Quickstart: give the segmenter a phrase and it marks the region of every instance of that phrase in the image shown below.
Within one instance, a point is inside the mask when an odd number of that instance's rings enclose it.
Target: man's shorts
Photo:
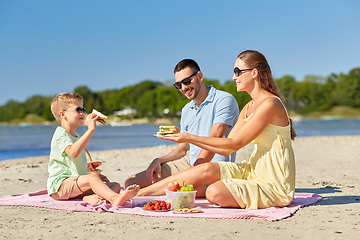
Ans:
[[[180,159],[172,161],[171,161],[161,164],[161,179],[163,179],[170,176],[175,174],[179,172],[187,169],[191,167],[190,162],[189,156],[187,153],[185,156]]]
[[[76,176],[74,177],[70,177],[64,180],[61,185],[58,191],[58,192],[51,194],[51,197],[55,200],[65,200],[76,197],[84,193],[80,190],[80,189],[77,183],[77,181],[80,176]]]
[[[187,153],[185,156],[178,160],[166,162],[161,165],[161,180],[165,178],[175,174],[179,172],[187,169],[191,167],[190,162],[189,156]],[[205,197],[206,188],[210,185],[205,183],[203,185],[202,183],[200,197]]]

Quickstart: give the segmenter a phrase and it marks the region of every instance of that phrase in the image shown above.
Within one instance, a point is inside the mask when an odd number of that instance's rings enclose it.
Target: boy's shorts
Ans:
[[[76,197],[83,194],[83,193],[80,189],[77,183],[77,181],[80,176],[73,176],[75,177],[70,177],[64,180],[61,185],[58,191],[58,192],[51,194],[51,197],[55,200],[65,200]]]

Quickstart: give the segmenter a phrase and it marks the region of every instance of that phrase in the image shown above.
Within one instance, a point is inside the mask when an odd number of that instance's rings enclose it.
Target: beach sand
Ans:
[[[72,212],[29,207],[20,207],[0,206],[0,239],[129,239],[242,239],[246,238],[261,239],[360,239],[360,169],[358,165],[360,158],[360,136],[335,136],[333,137],[307,137],[297,138],[293,143],[296,159],[296,191],[316,193],[322,195],[324,199],[315,204],[302,208],[289,218],[274,222],[240,219],[202,219],[135,216],[123,214]],[[46,188],[48,156],[41,156],[0,162],[0,195],[19,194],[31,192]],[[127,177],[146,168],[153,158],[168,153],[176,145],[164,146],[156,147],[92,152],[93,159],[103,162],[102,171],[112,181],[117,181],[122,184]],[[248,159],[252,149],[251,144],[238,152],[237,161]]]

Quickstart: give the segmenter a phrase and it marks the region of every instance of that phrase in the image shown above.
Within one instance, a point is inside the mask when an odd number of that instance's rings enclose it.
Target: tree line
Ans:
[[[137,113],[131,117],[136,118],[144,118],[179,117],[179,113],[184,105],[189,101],[176,89],[172,85],[171,81],[162,82],[146,80],[138,84],[120,89],[116,89],[94,92],[90,90],[87,86],[80,86],[73,90],[83,96],[84,100],[84,106],[89,112],[94,108],[108,115],[110,115],[117,111],[127,108],[137,109]],[[322,77],[310,75],[305,77],[303,81],[297,81],[291,76],[285,76],[275,80],[277,86],[284,101],[287,106],[288,110],[300,115],[305,115],[314,111],[324,112],[336,106],[348,106],[356,109],[360,109],[360,68],[354,68],[347,74],[332,74],[327,77]],[[4,105],[0,106],[0,122],[11,122],[14,120],[21,120],[30,114],[39,116],[46,121],[54,121],[50,108],[50,104],[54,96],[43,96],[37,95],[27,99],[23,102],[19,102],[11,100]],[[213,86],[218,89],[231,93],[236,99],[240,108],[241,108],[250,100],[250,96],[246,93],[240,93],[236,91],[235,83],[231,80],[227,81],[223,84],[216,80],[205,79],[206,83]]]

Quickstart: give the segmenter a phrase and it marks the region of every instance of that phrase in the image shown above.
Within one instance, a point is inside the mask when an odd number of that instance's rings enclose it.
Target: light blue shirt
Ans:
[[[232,128],[235,124],[239,115],[239,110],[238,105],[234,97],[229,93],[215,89],[214,87],[210,86],[209,92],[206,98],[197,109],[194,100],[185,105],[182,110],[180,125],[180,131],[200,136],[208,136],[211,128],[213,124],[220,123],[229,125],[224,137],[227,137]],[[201,148],[190,143],[189,158],[190,156],[190,164],[193,165],[197,158],[201,150]],[[236,152],[235,152],[228,157],[217,154],[215,154],[211,162],[228,161],[235,162]]]

